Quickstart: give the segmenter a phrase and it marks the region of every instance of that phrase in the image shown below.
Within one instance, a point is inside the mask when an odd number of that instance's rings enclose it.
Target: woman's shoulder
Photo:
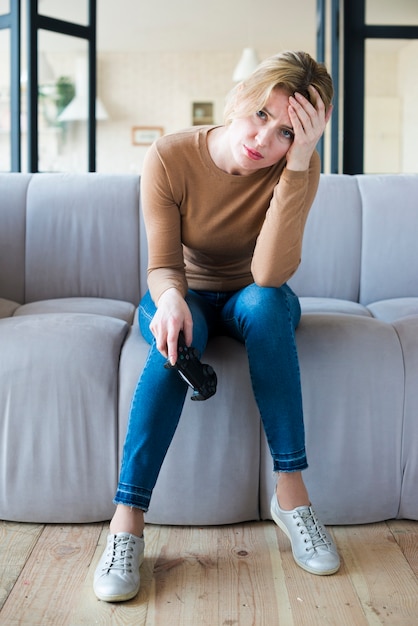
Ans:
[[[190,174],[193,170],[194,175],[198,175],[200,171],[204,171],[208,167],[207,146],[207,134],[212,126],[200,126],[188,128],[172,133],[163,136],[156,141],[149,151],[147,161],[155,163],[158,162],[169,176]]]
[[[156,150],[162,154],[172,151],[174,149],[178,150],[183,148],[198,149],[202,140],[206,142],[206,137],[209,130],[214,127],[210,126],[195,126],[193,127],[185,128],[175,132],[166,134],[159,138],[155,143]]]

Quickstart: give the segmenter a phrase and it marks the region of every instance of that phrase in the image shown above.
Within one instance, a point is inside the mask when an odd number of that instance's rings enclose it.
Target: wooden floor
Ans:
[[[142,588],[135,600],[117,605],[98,601],[92,591],[93,571],[104,547],[108,528],[106,524],[74,525],[43,525],[0,522],[0,626],[122,625],[147,626],[342,626],[388,625],[417,626],[418,619],[418,522],[392,521],[386,523],[331,528],[343,561],[341,569],[335,576],[321,577],[308,574],[295,565],[287,538],[272,522],[256,522],[232,526],[197,528],[148,526],[146,530],[146,556],[141,571]]]

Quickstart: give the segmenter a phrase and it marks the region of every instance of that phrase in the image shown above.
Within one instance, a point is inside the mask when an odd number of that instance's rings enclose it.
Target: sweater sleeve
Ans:
[[[275,188],[264,222],[257,239],[252,260],[251,269],[254,280],[258,285],[266,287],[279,287],[291,277],[299,266],[301,259],[303,233],[308,214],[316,194],[319,182],[320,166],[320,161],[318,153],[314,151],[308,171],[292,171],[285,168]]]
[[[181,218],[179,205],[176,203],[167,173],[159,155],[155,143],[147,152],[141,177],[141,202],[148,244],[148,286],[153,299],[156,304],[163,292],[170,288],[174,287],[185,296],[187,289],[187,281],[185,275],[183,252],[181,240]]]

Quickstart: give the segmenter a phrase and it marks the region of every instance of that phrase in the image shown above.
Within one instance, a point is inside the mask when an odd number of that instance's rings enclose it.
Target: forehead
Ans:
[[[272,89],[266,100],[266,103],[270,101],[272,101],[277,100],[275,101],[281,100],[279,101],[287,100],[291,94],[285,89],[283,87],[277,86]]]
[[[284,118],[289,121],[288,111],[289,103],[289,94],[285,90],[278,88],[274,88],[265,103],[264,108],[268,110],[272,117],[277,118],[277,117]]]

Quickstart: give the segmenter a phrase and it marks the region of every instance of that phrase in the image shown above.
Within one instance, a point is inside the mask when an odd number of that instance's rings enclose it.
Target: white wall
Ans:
[[[381,41],[371,40],[367,45],[365,116],[365,160],[364,169],[365,173],[418,173],[418,105],[418,41]]]
[[[208,101],[214,103],[214,123],[222,123],[225,97],[228,91],[233,87],[232,76],[233,69],[237,61],[236,55],[230,52],[170,53],[137,53],[99,53],[99,92],[109,114],[109,120],[98,124],[97,160],[97,169],[101,172],[117,171],[140,172],[146,147],[132,145],[131,132],[133,126],[162,126],[166,134],[192,125],[192,101]],[[259,58],[263,58],[276,51],[264,51]]]
[[[402,99],[402,108],[401,112],[402,120],[402,128],[401,171],[409,173],[418,173],[418,41],[412,41],[400,51],[399,60],[399,65],[400,69],[398,86],[400,95]]]

